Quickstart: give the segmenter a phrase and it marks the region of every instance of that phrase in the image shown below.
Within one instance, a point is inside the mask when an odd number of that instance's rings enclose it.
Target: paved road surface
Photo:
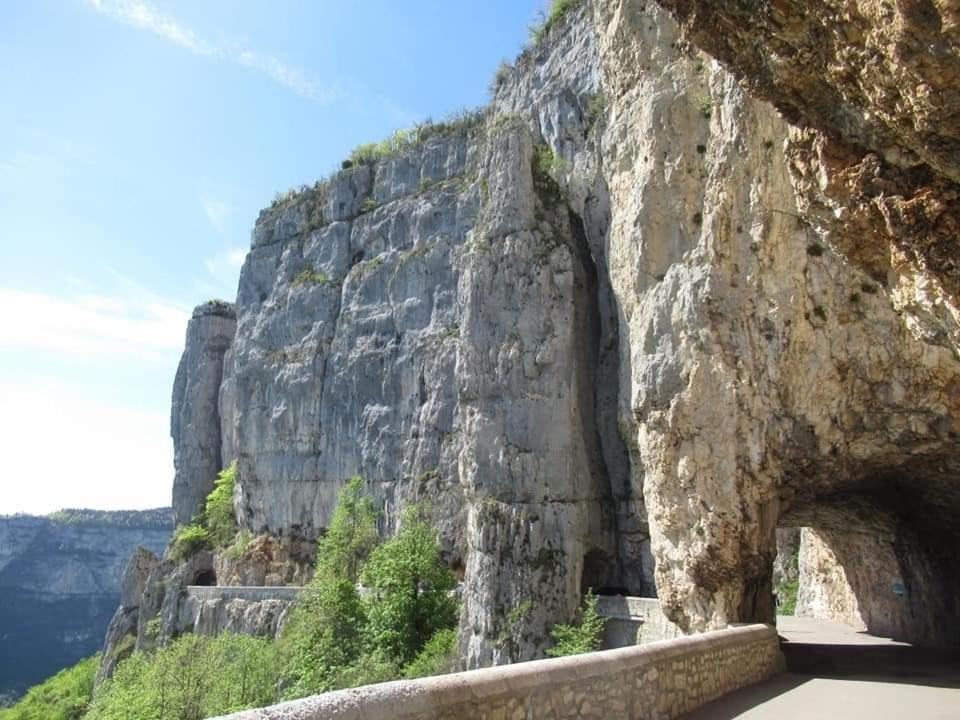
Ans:
[[[884,638],[875,637],[835,623],[787,617],[778,618],[778,630],[785,639],[784,652],[791,671],[767,682],[732,693],[688,716],[688,720],[725,720],[736,718],[751,720],[837,719],[900,720],[960,720],[960,655],[919,649]]]

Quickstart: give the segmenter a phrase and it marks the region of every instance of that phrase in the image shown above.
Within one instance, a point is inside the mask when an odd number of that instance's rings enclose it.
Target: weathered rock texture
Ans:
[[[268,637],[278,637],[281,631],[298,593],[302,589],[297,587],[225,587],[193,587],[188,590],[180,607],[180,614],[177,621],[177,634],[188,632],[212,636],[225,632]]]
[[[909,640],[922,645],[943,645],[958,642],[956,628],[944,624],[944,619],[955,617],[955,577],[943,574],[944,566],[931,564],[930,555],[916,536],[906,536],[891,514],[887,524],[867,529],[860,523],[840,527],[803,530],[799,558],[799,590],[796,615],[838,621],[880,636]]]
[[[141,545],[160,553],[166,544],[172,529],[171,514],[168,510],[116,513],[80,510],[67,511],[48,517],[18,516],[0,517],[0,637],[4,646],[0,658],[0,695],[17,696],[26,689],[98,650],[118,601],[137,591],[121,583],[127,558]]]
[[[592,0],[571,11],[505,73],[485,113],[429,129],[380,160],[356,164],[260,213],[241,275],[232,340],[229,317],[194,316],[177,387],[178,518],[191,514],[223,464],[238,459],[235,507],[241,527],[278,544],[281,560],[226,561],[204,555],[158,573],[145,593],[167,636],[175,627],[177,599],[199,571],[229,582],[292,582],[307,577],[309,557],[296,548],[324,531],[343,482],[360,474],[381,505],[384,532],[392,532],[405,502],[430,502],[449,562],[464,576],[461,640],[469,666],[531,658],[545,650],[550,624],[570,618],[587,587],[659,596],[669,618],[687,632],[773,617],[772,573],[777,526],[885,532],[913,572],[906,591],[943,621],[960,616],[942,548],[956,546],[960,412],[952,258],[954,211],[951,108],[954,25],[930,26],[931,58],[915,54],[918,12],[905,11],[904,62],[881,39],[896,23],[862,20],[882,4],[852,3],[856,21],[827,13],[836,3],[760,3],[755,24],[742,14],[758,4],[663,2],[681,14],[688,36],[714,52],[784,112],[749,94],[723,66],[689,48],[666,10],[640,0]],[[868,56],[931,84],[889,107],[871,84],[886,70],[855,64]],[[896,626],[905,637],[932,639],[916,613]],[[849,32],[858,51],[848,57],[833,36]],[[755,45],[761,65],[746,64]]]
[[[900,290],[905,307],[929,333],[946,333],[954,343],[960,271],[957,264],[960,223],[960,115],[960,8],[954,0],[931,0],[893,3],[880,0],[834,0],[733,3],[720,1],[660,0],[680,17],[687,37],[736,72],[753,93],[774,103],[797,129],[789,153],[806,217],[842,252],[882,282]]]
[[[680,19],[685,37],[719,58],[755,94],[772,102],[792,124],[785,150],[796,209],[784,208],[802,224],[808,258],[776,273],[781,279],[806,277],[805,323],[791,319],[790,342],[768,358],[766,374],[758,366],[743,376],[745,347],[737,359],[740,380],[723,391],[741,410],[765,406],[745,434],[728,434],[728,441],[748,454],[727,476],[736,478],[738,505],[757,517],[711,542],[713,552],[737,558],[728,569],[732,580],[717,578],[730,600],[721,603],[717,594],[691,614],[700,578],[674,562],[657,574],[665,597],[678,596],[677,616],[690,615],[690,628],[721,620],[763,618],[767,610],[752,597],[767,571],[753,568],[774,524],[814,527],[825,543],[835,542],[836,561],[851,563],[853,548],[878,550],[862,537],[893,538],[911,611],[894,622],[878,621],[880,627],[896,627],[899,639],[957,643],[958,588],[950,569],[950,548],[956,547],[960,485],[957,480],[957,242],[960,217],[957,201],[960,137],[956,110],[959,72],[956,3],[802,2],[727,3],[662,0]],[[772,376],[778,381],[758,398],[752,390]],[[882,590],[861,584],[861,605]],[[930,616],[944,628],[937,639],[929,635]],[[751,434],[759,441],[753,448],[743,440]],[[683,480],[673,472],[674,494]]]
[[[303,586],[311,579],[316,553],[316,543],[311,540],[306,540],[275,538],[269,535],[263,535],[250,540],[241,552],[220,552],[216,556],[213,570],[218,584],[225,586]]]
[[[141,601],[150,576],[159,566],[160,560],[154,553],[144,547],[138,547],[128,561],[120,582],[120,603],[109,625],[104,643],[104,650],[94,684],[98,685],[107,678],[111,677],[118,663],[132,652],[135,643],[124,640],[135,636],[138,627]]]
[[[175,473],[173,495],[173,504],[176,525],[187,524],[202,509],[204,500],[212,489],[217,474],[223,467],[221,452],[221,435],[218,400],[223,373],[223,357],[235,334],[236,325],[233,307],[226,303],[212,301],[196,307],[187,328],[185,349],[178,368],[173,390],[171,417],[171,435],[173,439]]]

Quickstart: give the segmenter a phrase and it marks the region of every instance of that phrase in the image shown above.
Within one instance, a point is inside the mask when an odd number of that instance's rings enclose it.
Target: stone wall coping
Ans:
[[[509,694],[523,695],[552,686],[560,686],[602,675],[606,676],[651,666],[680,656],[696,654],[699,650],[742,646],[764,641],[777,642],[776,628],[768,625],[754,624],[719,630],[646,644],[554,659],[539,660],[414,680],[402,680],[323,694],[262,709],[245,711],[227,716],[222,716],[222,720],[383,720],[418,716],[427,717],[470,701],[481,702]]]
[[[645,622],[645,615],[651,611],[660,612],[661,608],[659,599],[654,597],[628,596],[622,595],[599,595],[597,609],[599,614],[605,618],[628,620],[639,622]]]

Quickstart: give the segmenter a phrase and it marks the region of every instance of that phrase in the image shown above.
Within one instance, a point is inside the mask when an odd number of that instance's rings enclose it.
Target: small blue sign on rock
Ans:
[[[905,596],[906,592],[905,586],[901,580],[895,580],[892,585],[892,589],[894,594],[899,597]]]

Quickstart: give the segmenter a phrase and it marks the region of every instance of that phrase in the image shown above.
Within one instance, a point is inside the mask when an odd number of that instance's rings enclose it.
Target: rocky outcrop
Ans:
[[[823,523],[816,529],[803,529],[799,558],[799,589],[796,614],[843,623],[878,636],[904,639],[923,646],[944,646],[960,644],[960,636],[949,618],[957,617],[956,576],[944,572],[946,566],[941,559],[948,551],[935,552],[928,547],[915,528],[906,527],[893,513],[887,512],[884,517],[869,514],[870,526],[863,521],[833,525]]]
[[[311,578],[316,555],[316,543],[311,540],[275,538],[269,535],[261,535],[249,541],[241,551],[222,552],[217,554],[214,563],[214,570],[218,585],[225,586],[302,586],[307,584]]]
[[[740,513],[754,518],[726,530],[709,544],[712,557],[728,559],[716,583],[729,588],[726,602],[711,587],[704,602],[694,601],[703,578],[689,571],[690,553],[668,559],[657,552],[659,585],[672,615],[690,615],[689,627],[769,616],[754,596],[766,596],[764,558],[773,526],[809,526],[840,533],[877,533],[894,522],[903,557],[922,570],[912,589],[946,627],[959,610],[946,548],[956,545],[957,478],[956,231],[958,218],[955,158],[958,150],[954,105],[957,71],[956,8],[948,3],[763,3],[759,5],[662,0],[681,20],[685,37],[715,55],[756,94],[772,102],[790,122],[785,149],[790,186],[784,188],[778,209],[797,221],[805,237],[794,240],[791,248],[806,247],[807,258],[775,272],[780,284],[804,271],[808,295],[803,320],[791,319],[791,344],[769,357],[781,371],[744,370],[756,356],[740,349],[735,385],[723,387],[730,410],[773,405],[775,410],[757,413],[741,433],[723,433],[728,444],[747,454],[717,477],[733,478]],[[665,468],[670,486],[647,494],[677,497],[683,474]],[[899,639],[930,640],[922,619],[916,619]],[[753,391],[774,375],[778,381],[755,395]],[[768,289],[756,300],[774,309]],[[782,205],[788,194],[794,196],[795,210]],[[708,471],[719,469],[715,457],[707,462]],[[802,361],[795,353],[803,347],[810,352]],[[948,632],[939,642],[957,642]]]
[[[4,650],[0,666],[0,695],[16,696],[27,688],[98,650],[119,599],[136,595],[136,588],[126,587],[122,580],[127,559],[140,545],[161,553],[173,529],[168,510],[116,513],[79,510],[64,511],[47,517],[20,516],[0,517],[0,596],[3,610],[0,614],[0,635],[3,639]]]
[[[279,636],[301,587],[193,587],[188,590],[180,607],[180,612],[177,622],[177,634],[192,632],[202,635],[213,636],[225,632],[273,638]]]
[[[160,562],[155,554],[143,547],[138,547],[128,561],[120,583],[120,603],[109,625],[104,643],[104,649],[95,681],[96,686],[112,675],[118,663],[129,655],[134,648],[134,643],[126,640],[135,636],[139,620],[140,605],[150,574],[156,570]]]
[[[393,532],[403,504],[425,501],[432,508],[448,561],[463,577],[462,648],[469,666],[526,659],[543,653],[550,624],[570,618],[586,588],[658,596],[669,619],[688,632],[774,617],[772,583],[777,527],[812,527],[824,538],[848,531],[881,534],[897,553],[913,617],[925,606],[942,624],[960,615],[944,549],[955,545],[960,406],[951,266],[951,159],[935,147],[953,132],[877,111],[864,74],[859,100],[830,62],[802,64],[829,2],[815,4],[799,25],[771,20],[787,3],[766,3],[755,26],[741,21],[742,4],[663,2],[680,14],[685,35],[719,56],[731,70],[691,47],[667,10],[639,0],[592,0],[567,13],[504,73],[488,110],[399,135],[380,153],[346,162],[343,172],[284,197],[260,214],[240,277],[234,337],[222,317],[211,335],[194,316],[177,384],[174,428],[180,520],[194,512],[220,466],[237,459],[235,506],[240,527],[261,537],[238,554],[200,554],[178,568],[168,560],[148,583],[140,609],[149,606],[164,638],[175,632],[185,588],[203,572],[223,583],[300,583],[309,576],[309,544],[327,527],[339,488],[357,474],[380,503],[383,533]],[[893,624],[902,636],[931,641],[927,624],[903,616]],[[929,118],[947,118],[925,94],[904,110]],[[737,25],[727,38],[703,39],[709,18]],[[949,52],[915,71],[949,74]],[[771,54],[777,39],[801,43],[781,62]],[[743,64],[752,40],[770,68]],[[835,562],[853,555],[835,542]],[[804,100],[813,91],[829,93],[812,105]],[[759,77],[745,89],[735,77]]]
[[[221,436],[218,400],[223,373],[223,358],[235,334],[236,326],[233,306],[219,301],[211,301],[196,308],[188,324],[185,349],[179,365],[174,383],[171,416],[171,435],[173,439],[175,472],[173,496],[174,517],[176,525],[187,524],[201,510],[205,499],[212,489],[217,473],[224,468],[221,453]]]

